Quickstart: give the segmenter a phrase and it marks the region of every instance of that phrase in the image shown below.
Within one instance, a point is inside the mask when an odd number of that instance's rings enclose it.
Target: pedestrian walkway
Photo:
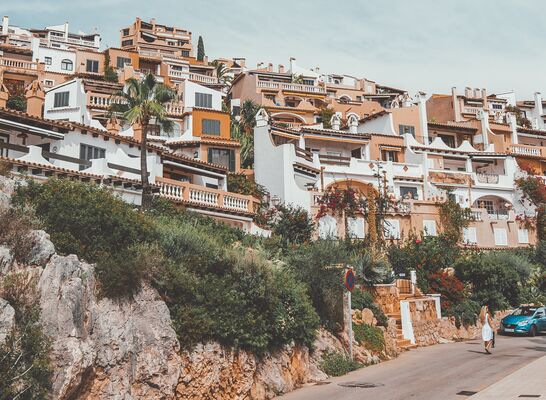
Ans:
[[[546,399],[546,356],[543,356],[488,387],[484,390],[470,397],[471,400],[509,400],[534,399]]]

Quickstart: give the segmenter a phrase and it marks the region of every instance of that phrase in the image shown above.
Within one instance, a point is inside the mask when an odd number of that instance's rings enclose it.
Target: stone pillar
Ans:
[[[542,118],[543,114],[542,97],[540,92],[535,92],[534,94],[535,108],[535,114],[537,115],[536,124],[536,128],[539,129],[544,129],[545,127],[544,121]]]
[[[472,160],[469,156],[466,160],[466,172],[471,173],[472,173]]]
[[[421,130],[421,134],[423,138],[423,145],[429,145],[428,137],[429,139],[428,130],[428,121],[426,107],[426,93],[420,92],[416,95],[419,112],[419,119]]]
[[[507,113],[509,124],[511,128],[511,140],[512,144],[518,144],[517,124],[515,115],[512,113]]]

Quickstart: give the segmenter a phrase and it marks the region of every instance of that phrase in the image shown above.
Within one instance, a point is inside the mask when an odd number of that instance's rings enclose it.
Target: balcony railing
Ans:
[[[464,107],[463,109],[463,113],[470,114],[478,114],[482,108],[480,107]]]
[[[160,196],[170,200],[197,204],[201,205],[227,209],[229,210],[253,213],[253,198],[250,196],[246,196],[233,193],[191,184],[187,182],[182,182],[164,178],[156,178],[156,182],[160,187]]]
[[[35,62],[21,60],[5,58],[0,58],[0,66],[5,66],[3,67],[22,69],[33,70],[37,70],[39,65]]]
[[[262,81],[258,80],[257,85],[258,88],[262,88],[279,90],[294,91],[310,93],[321,94],[326,94],[326,89],[322,87],[311,85],[298,84],[267,81]]]
[[[326,164],[332,164],[336,165],[349,166],[351,158],[349,157],[338,156],[336,155],[319,154],[319,159],[321,163]]]
[[[187,79],[189,75],[190,74],[186,71],[183,71],[179,70],[169,69],[168,75],[170,76],[168,77],[174,78]]]
[[[209,84],[217,84],[219,83],[217,77],[210,76],[206,75],[196,74],[198,73],[193,73],[189,72],[189,78],[190,80],[198,83]]]
[[[478,173],[476,175],[479,183],[497,184],[499,181],[499,176],[498,174]]]
[[[313,159],[312,153],[306,150],[296,146],[295,149],[296,156],[299,157],[303,158],[308,161],[312,163]]]
[[[519,145],[511,145],[509,149],[509,152],[520,155],[529,156],[542,156],[542,151],[541,147],[538,147],[526,145],[521,145],[517,144]]]

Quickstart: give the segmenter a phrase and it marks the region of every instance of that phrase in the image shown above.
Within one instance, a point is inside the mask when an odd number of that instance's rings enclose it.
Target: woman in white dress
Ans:
[[[480,320],[483,324],[482,331],[482,338],[484,342],[485,350],[487,354],[491,354],[489,350],[493,343],[493,335],[492,320],[487,306],[482,306],[480,314]]]

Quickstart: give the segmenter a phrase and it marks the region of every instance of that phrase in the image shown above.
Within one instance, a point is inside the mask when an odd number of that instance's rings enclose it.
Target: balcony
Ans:
[[[198,73],[191,73],[190,71],[189,76],[189,80],[192,81],[202,84],[207,85],[214,85],[219,83],[217,77],[210,76],[206,75],[196,74]]]
[[[464,107],[463,109],[463,113],[466,114],[471,114],[476,115],[484,108],[478,107]]]
[[[38,63],[34,62],[14,59],[4,58],[0,58],[0,66],[2,66],[8,68],[22,69],[29,70],[37,70],[38,68]]]
[[[326,89],[322,87],[310,85],[299,84],[276,82],[269,81],[265,81],[257,80],[257,87],[260,88],[277,90],[301,92],[307,93],[320,94],[326,95]]]
[[[510,145],[508,152],[516,155],[527,156],[538,157],[542,157],[546,158],[546,148],[544,147],[525,145],[518,144],[516,145]]]
[[[476,173],[476,177],[478,182],[481,183],[494,184],[498,184],[499,180],[499,174],[481,173]]]
[[[188,79],[189,75],[190,74],[186,71],[179,70],[169,69],[168,75],[170,78],[181,79]]]
[[[247,196],[205,187],[184,182],[177,181],[165,178],[156,178],[156,182],[160,188],[159,194],[160,196],[173,201],[185,203],[189,205],[193,204],[224,209],[231,211],[241,212],[253,214],[253,204],[254,198],[251,196]]]

